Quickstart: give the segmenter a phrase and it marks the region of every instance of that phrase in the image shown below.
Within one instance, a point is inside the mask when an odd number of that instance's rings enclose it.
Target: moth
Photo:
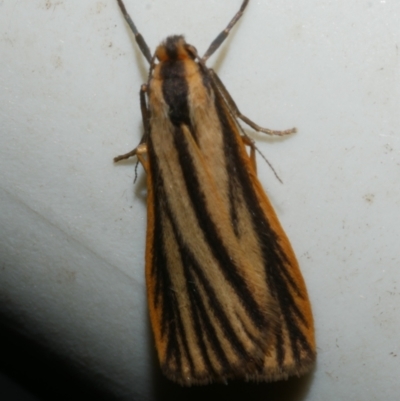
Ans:
[[[147,174],[147,227],[145,263],[149,314],[162,372],[170,379],[184,386],[199,385],[236,379],[260,381],[273,381],[304,374],[312,368],[316,354],[312,313],[306,287],[292,248],[256,175],[255,145],[239,125],[239,119],[257,131],[272,135],[287,135],[295,130],[275,131],[260,127],[241,113],[216,73],[206,66],[206,61],[221,45],[243,13],[250,0],[245,0],[229,24],[216,38],[202,57],[198,55],[196,48],[185,42],[184,36],[168,36],[152,54],[127,12],[122,0],[116,0],[136,39],[138,46],[150,65],[148,82],[140,87],[140,100],[144,133],[139,145],[129,153],[116,157],[115,163],[135,155]]]

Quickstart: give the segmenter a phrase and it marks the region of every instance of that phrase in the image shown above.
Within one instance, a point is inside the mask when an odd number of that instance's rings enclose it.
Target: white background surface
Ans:
[[[142,133],[138,93],[140,84],[146,80],[147,67],[114,1],[1,0],[0,5],[0,314],[12,319],[24,334],[45,341],[59,354],[67,357],[90,377],[95,377],[122,399],[152,400],[172,397],[178,388],[160,380],[146,313],[144,276],[145,184],[143,168],[138,168],[139,181],[134,185],[134,161],[115,166],[111,158],[135,147]],[[206,390],[192,389],[184,394],[229,394],[231,388],[248,399],[263,399],[272,392],[277,399],[317,401],[397,399],[400,379],[399,313],[400,155],[400,1],[353,0],[253,1],[227,43],[207,64],[215,68],[243,112],[259,124],[278,130],[296,126],[299,133],[283,140],[271,140],[255,134],[259,147],[285,182],[282,186],[262,160],[258,159],[259,175],[298,256],[313,305],[319,354],[316,369],[306,378],[276,385],[245,385],[213,386]],[[188,42],[195,45],[201,54],[238,8],[240,1],[206,0],[125,0],[128,9],[152,50],[168,34],[185,33]]]

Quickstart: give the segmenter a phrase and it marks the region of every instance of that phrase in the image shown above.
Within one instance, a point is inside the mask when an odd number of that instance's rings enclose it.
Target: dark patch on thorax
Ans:
[[[162,62],[160,74],[163,81],[162,88],[163,95],[166,102],[169,107],[169,117],[173,125],[178,126],[184,124],[190,127],[191,124],[189,112],[188,91],[188,85],[185,70],[184,61],[178,60],[168,60]]]

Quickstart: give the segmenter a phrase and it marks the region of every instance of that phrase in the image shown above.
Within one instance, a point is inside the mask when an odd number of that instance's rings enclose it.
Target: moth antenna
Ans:
[[[235,15],[227,26],[213,41],[201,59],[204,64],[208,58],[216,51],[225,40],[233,27],[237,22],[243,14],[244,11],[250,0],[244,0],[239,10]]]
[[[135,39],[142,53],[145,57],[146,58],[150,65],[152,65],[152,56],[150,50],[143,37],[138,30],[135,25],[132,19],[128,13],[122,0],[117,0],[118,4],[125,19],[132,31],[135,37]]]

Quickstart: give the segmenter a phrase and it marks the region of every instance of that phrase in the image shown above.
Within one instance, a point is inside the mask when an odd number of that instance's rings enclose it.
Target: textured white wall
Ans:
[[[139,181],[133,186],[134,162],[113,166],[112,157],[133,148],[142,136],[138,96],[140,84],[146,80],[146,63],[137,49],[114,0],[42,0],[26,1],[0,0],[0,314],[15,320],[28,336],[43,338],[61,355],[66,355],[90,376],[98,378],[122,399],[154,400],[173,396],[178,388],[159,381],[146,312],[144,275],[145,201],[144,171],[138,167]],[[259,147],[285,181],[282,186],[260,158],[258,172],[297,253],[313,304],[319,353],[315,371],[305,379],[274,385],[232,385],[182,394],[230,394],[230,389],[249,398],[273,393],[277,399],[317,401],[397,399],[400,374],[399,311],[400,123],[399,30],[400,1],[307,0],[303,1],[253,0],[230,40],[208,63],[216,69],[242,111],[259,124],[280,130],[296,126],[299,134],[282,140],[271,140],[255,134]],[[125,0],[127,7],[152,50],[167,34],[181,33],[203,53],[214,36],[225,26],[241,1],[201,0]]]

